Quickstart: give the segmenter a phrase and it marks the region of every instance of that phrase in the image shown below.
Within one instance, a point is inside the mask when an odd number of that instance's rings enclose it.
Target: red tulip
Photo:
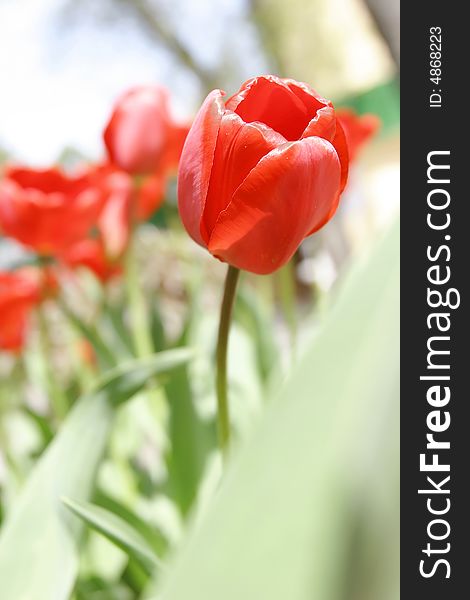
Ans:
[[[84,267],[93,272],[97,278],[104,282],[106,282],[114,276],[121,274],[122,270],[122,266],[117,260],[113,260],[106,254],[106,250],[101,239],[85,239],[71,247],[62,257],[63,262],[71,268]]]
[[[117,211],[116,204],[123,206],[127,202],[127,213],[126,222],[135,221],[145,221],[158,209],[163,202],[168,178],[162,173],[157,173],[141,176],[136,181],[127,173],[115,167],[109,163],[105,163],[96,167],[93,179],[96,185],[104,191],[105,197],[103,213],[105,213],[104,220],[106,220],[107,207],[113,207]],[[127,201],[123,202],[126,195]]]
[[[104,140],[110,161],[116,166],[125,171],[132,174],[151,174],[160,173],[176,168],[188,127],[175,123],[170,112],[167,90],[158,86],[141,86],[130,90],[119,98],[111,117],[104,131]]]
[[[72,268],[83,266],[91,270],[100,280],[105,281],[122,271],[120,264],[128,245],[130,234],[130,227],[132,203],[134,194],[132,178],[126,173],[108,165],[100,165],[90,170],[90,179],[93,185],[103,194],[103,207],[97,219],[93,235],[82,239],[67,248],[60,256],[63,263]]]
[[[42,255],[55,255],[79,240],[83,239],[96,221],[102,206],[102,195],[99,189],[91,185],[88,174],[69,176],[57,168],[42,170],[10,167],[6,169],[3,179],[0,183],[0,229],[4,234],[13,238]]]
[[[22,349],[27,331],[29,318],[32,311],[46,296],[55,293],[57,286],[55,278],[50,271],[43,271],[30,267],[26,267],[12,272],[0,272],[0,349],[17,353]]]
[[[63,263],[72,268],[83,266],[92,271],[103,282],[123,272],[121,264],[128,246],[133,223],[146,219],[156,210],[163,200],[166,178],[159,175],[142,176],[138,182],[134,182],[129,174],[105,162],[90,170],[89,177],[92,185],[101,191],[103,198],[103,207],[97,219],[93,235],[80,240],[63,251],[60,256]]]
[[[345,138],[331,102],[322,98],[307,84],[271,76],[253,78],[245,83],[237,94],[224,102],[224,92],[217,90],[211,92],[203,104],[187,137],[180,162],[178,182],[178,195],[181,218],[190,235],[219,259],[239,268],[262,274],[271,273],[286,263],[292,256],[304,238],[322,227],[334,214],[347,179],[348,159]]]
[[[104,204],[97,223],[97,229],[106,255],[113,260],[123,256],[129,242],[132,205],[134,194],[132,178],[126,173],[107,166],[97,167],[94,178],[95,185],[101,189],[104,197]]]
[[[137,186],[134,192],[134,218],[138,221],[145,221],[160,207],[164,199],[167,182],[167,178],[164,174],[156,173],[155,174],[143,177]]]
[[[191,124],[183,123],[173,123],[171,129],[171,134],[168,143],[164,166],[164,171],[176,172],[178,168],[179,162],[185,141],[190,129]]]
[[[347,108],[342,108],[337,110],[337,116],[340,121],[343,128],[348,146],[350,161],[354,161],[357,157],[358,153],[363,147],[374,135],[378,130],[380,126],[380,118],[373,114],[368,114],[358,115],[353,109]]]

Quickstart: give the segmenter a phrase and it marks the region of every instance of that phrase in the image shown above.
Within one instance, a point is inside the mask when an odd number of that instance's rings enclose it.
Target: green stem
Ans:
[[[232,311],[238,279],[240,272],[237,268],[229,265],[225,282],[224,294],[221,308],[218,335],[216,362],[217,371],[216,376],[217,408],[217,419],[219,443],[220,449],[225,460],[227,458],[230,446],[230,420],[227,387],[227,356],[228,342]]]
[[[126,253],[125,267],[126,275],[126,287],[131,319],[131,328],[135,352],[138,357],[144,357],[153,354],[154,350],[150,332],[150,326],[145,298],[138,275],[137,262],[135,252],[135,239],[131,239],[129,246]]]
[[[37,312],[40,350],[41,348],[43,374],[44,374],[47,391],[55,417],[60,421],[64,418],[68,410],[68,402],[63,389],[58,385],[50,363],[51,349],[51,345],[48,327],[43,305],[38,305]]]

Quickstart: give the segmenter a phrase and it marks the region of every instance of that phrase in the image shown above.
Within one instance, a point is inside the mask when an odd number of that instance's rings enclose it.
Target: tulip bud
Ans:
[[[103,135],[109,159],[115,166],[133,175],[142,175],[166,172],[176,168],[187,131],[188,127],[174,122],[169,108],[168,93],[164,88],[157,86],[142,86],[131,89],[119,98]]]
[[[331,219],[338,205],[340,194],[346,184],[349,160],[344,134],[331,102],[322,98],[306,84],[273,76],[262,76],[247,81],[235,95],[224,101],[224,92],[217,90],[210,93],[201,107],[186,140],[180,162],[178,181],[178,196],[180,215],[187,230],[196,242],[205,247],[216,257],[238,268],[261,274],[271,273],[285,264],[292,256],[304,238],[319,229]]]

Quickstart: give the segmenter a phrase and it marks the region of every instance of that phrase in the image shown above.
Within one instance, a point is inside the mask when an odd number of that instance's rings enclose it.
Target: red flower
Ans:
[[[123,268],[117,260],[112,260],[107,254],[103,243],[101,239],[85,239],[71,247],[61,258],[70,268],[82,267],[86,267],[95,274],[97,278],[104,282],[117,275],[121,274]]]
[[[164,199],[167,182],[167,178],[164,174],[155,173],[155,174],[144,177],[136,187],[134,194],[134,216],[137,221],[146,221],[161,205]]]
[[[253,78],[245,83],[237,94],[223,102],[224,91],[216,90],[210,93],[200,110],[186,140],[179,167],[178,192],[180,214],[186,228],[195,241],[204,246],[216,257],[239,268],[262,274],[273,272],[290,259],[304,238],[322,227],[334,214],[347,179],[348,159],[345,138],[331,102],[322,98],[306,84],[273,76]]]
[[[94,235],[80,240],[66,249],[60,257],[65,264],[73,268],[83,266],[91,270],[100,280],[105,281],[122,271],[120,263],[127,248],[130,236],[131,205],[134,195],[132,178],[128,174],[118,170],[109,165],[100,165],[90,171],[90,179],[95,187],[101,191],[103,198],[103,207],[97,219]]]
[[[190,129],[191,124],[183,123],[183,124],[173,122],[171,128],[171,134],[169,138],[164,164],[165,170],[177,172],[179,162],[185,141]]]
[[[29,318],[32,311],[46,296],[55,293],[57,286],[55,278],[50,271],[42,271],[29,266],[12,272],[0,272],[0,349],[17,353],[22,349],[27,331]]]
[[[82,266],[87,267],[101,280],[105,282],[109,279],[122,272],[121,263],[129,242],[132,223],[147,219],[156,210],[163,200],[166,183],[166,178],[159,175],[143,176],[138,182],[134,182],[129,174],[111,165],[105,163],[92,169],[89,176],[93,186],[100,190],[103,196],[103,207],[97,221],[93,237],[89,236],[68,247],[60,256],[63,262],[70,267],[74,268]]]
[[[62,251],[78,240],[83,239],[96,221],[102,205],[102,193],[91,185],[88,175],[68,176],[58,168],[39,170],[11,167],[6,169],[3,179],[0,183],[0,228],[5,235],[12,237],[42,255],[54,255]]]
[[[131,174],[149,174],[162,173],[176,168],[186,135],[189,128],[174,122],[170,112],[167,91],[159,86],[142,86],[131,89],[119,98],[111,117],[104,131],[104,140],[110,160],[116,166]]]
[[[102,240],[105,253],[113,260],[122,256],[129,242],[132,205],[134,193],[132,179],[128,174],[106,165],[96,169],[94,177],[95,184],[101,189],[104,197],[104,204],[97,223],[98,234]]]
[[[358,115],[353,109],[347,108],[342,108],[337,110],[337,116],[343,128],[347,141],[350,161],[354,161],[362,148],[374,135],[378,130],[380,126],[380,118],[373,114]]]

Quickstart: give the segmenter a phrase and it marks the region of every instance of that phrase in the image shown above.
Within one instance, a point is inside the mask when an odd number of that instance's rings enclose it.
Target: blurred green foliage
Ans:
[[[340,215],[310,253],[300,257],[311,267],[323,250],[335,265],[338,282],[328,293],[317,283],[301,281],[294,265],[274,278],[243,277],[235,307],[229,354],[231,404],[237,448],[228,471],[222,477],[214,423],[214,358],[218,308],[223,266],[204,256],[181,231],[172,183],[166,203],[138,233],[139,286],[147,309],[153,356],[136,360],[128,304],[119,283],[103,288],[87,273],[80,274],[78,288],[68,287],[61,308],[48,304],[45,316],[51,350],[46,357],[36,334],[24,355],[16,361],[0,358],[0,385],[0,600],[222,600],[391,600],[398,597],[398,458],[397,413],[398,232],[396,227],[359,262],[350,252]],[[340,103],[380,115],[384,137],[396,131],[399,118],[399,98],[395,64],[362,3],[354,0],[344,14],[334,10],[338,2],[259,0],[246,5],[246,20],[258,33],[267,62],[277,74],[305,80]],[[238,76],[251,65],[236,65],[238,55],[221,56],[217,69],[201,65],[167,23],[160,2],[115,0],[109,3],[113,19],[132,13],[151,36],[173,53],[180,66],[198,79],[203,96],[210,86],[239,86]],[[68,414],[62,419],[50,407],[47,367],[64,393]],[[348,33],[354,32],[371,60],[365,68],[349,51]],[[336,265],[329,244],[336,236],[348,250]],[[64,164],[75,164],[80,156],[71,148],[61,157]],[[352,11],[359,11],[358,21],[348,19]],[[183,348],[193,348],[191,358]]]
[[[259,598],[301,600],[316,598],[323,600],[391,600],[398,596],[398,535],[396,525],[398,502],[397,442],[398,438],[397,398],[399,373],[397,328],[399,289],[398,262],[398,227],[394,228],[370,253],[369,260],[354,269],[320,332],[276,399],[269,407],[231,465],[203,523],[193,530],[186,546],[177,558],[162,595],[151,596],[171,600],[196,599],[255,600]]]

